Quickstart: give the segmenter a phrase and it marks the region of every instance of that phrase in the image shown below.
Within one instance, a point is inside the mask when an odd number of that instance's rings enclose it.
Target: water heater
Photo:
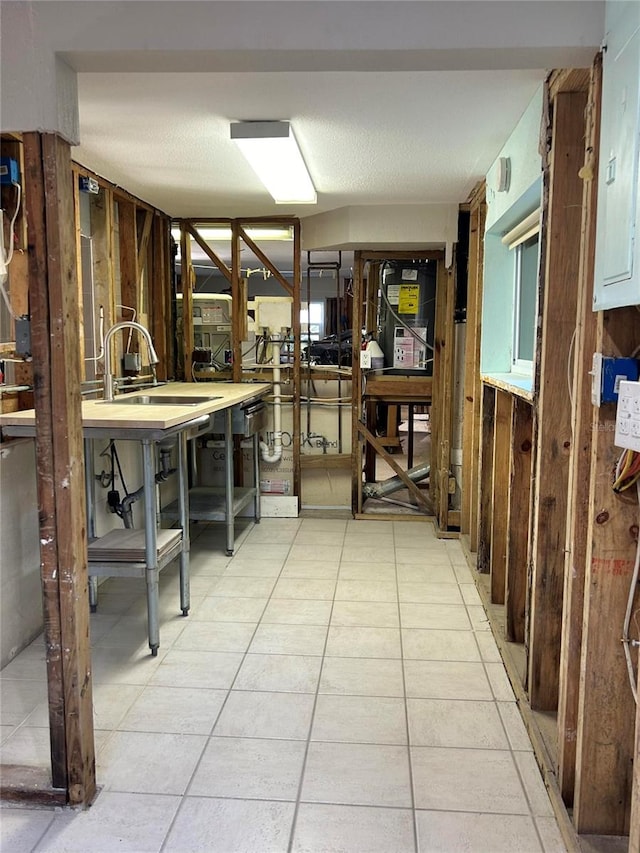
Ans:
[[[390,260],[384,262],[380,267],[378,339],[384,353],[386,374],[433,375],[433,356],[436,298],[437,260]]]

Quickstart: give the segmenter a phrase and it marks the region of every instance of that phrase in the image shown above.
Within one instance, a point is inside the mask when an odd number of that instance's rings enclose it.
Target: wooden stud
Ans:
[[[445,297],[441,305],[444,311],[442,318],[438,319],[438,310],[439,304],[436,298],[436,343],[434,357],[434,376],[441,385],[441,392],[439,396],[439,411],[435,405],[433,413],[438,422],[437,467],[436,475],[438,487],[434,502],[439,531],[446,531],[448,527],[449,497],[449,479],[451,471],[451,444],[453,405],[453,395],[455,360],[455,338],[454,321],[455,299],[455,261],[450,269],[445,269],[443,261],[439,261],[438,266],[437,288],[444,291]]]
[[[36,420],[36,451],[44,615],[53,787],[66,789],[69,804],[89,804],[96,792],[89,621],[86,525],[78,337],[79,321],[70,147],[55,134],[24,134],[26,177],[30,190],[28,221],[30,249],[29,263]]]
[[[250,238],[242,225],[239,225],[238,235],[241,239],[256,256],[267,270],[274,276],[290,297],[294,295],[294,289],[292,286],[255,242]],[[299,256],[299,252],[298,255],[294,255],[294,259]]]
[[[191,243],[186,228],[182,226],[181,231],[180,252],[181,268],[182,314],[182,335],[183,349],[181,362],[183,374],[181,378],[185,381],[189,382],[193,381],[192,368],[192,357],[194,345],[193,298],[193,269],[191,261]]]
[[[525,643],[525,613],[528,570],[527,571],[528,540],[530,524],[532,449],[532,407],[528,402],[514,396],[512,400],[511,444],[511,462],[508,521],[507,582],[505,594],[506,639],[518,643]]]
[[[241,232],[241,227],[238,220],[234,220],[231,225],[232,231],[232,307],[232,349],[233,353],[232,362],[232,370],[233,380],[236,384],[242,380],[241,322],[240,316],[241,296],[241,244],[240,240]]]
[[[486,573],[490,571],[493,483],[493,465],[495,402],[496,390],[492,387],[483,383],[482,400],[482,433],[480,467],[480,504],[479,533],[477,557],[477,567],[480,572]]]
[[[571,448],[571,406],[567,389],[567,365],[575,324],[577,298],[576,271],[579,266],[582,199],[582,182],[578,175],[584,159],[584,115],[587,96],[583,93],[561,93],[554,100],[552,144],[549,172],[550,188],[548,209],[544,227],[546,252],[541,262],[544,273],[544,300],[542,308],[541,358],[539,365],[541,378],[536,427],[535,497],[533,505],[532,576],[528,657],[528,691],[532,709],[547,711],[556,710],[558,701],[565,540],[569,457]]]
[[[358,428],[362,410],[362,376],[360,364],[360,354],[361,346],[359,334],[354,334],[352,341],[352,393],[353,399],[352,420],[352,510],[354,514],[361,514],[363,506],[362,483],[362,453],[363,447],[361,435]],[[354,251],[353,305],[353,329],[358,330],[362,328],[362,319],[363,259],[361,251]]]
[[[633,781],[630,824],[629,851],[636,851],[640,850],[640,704],[637,704],[636,711],[635,737]],[[639,667],[637,691],[640,696],[640,669]]]
[[[293,389],[293,423],[298,425],[298,429],[294,429],[293,444],[293,480],[294,492],[298,497],[298,505],[300,509],[302,498],[302,484],[300,431],[301,407],[300,395],[301,381],[301,276],[301,235],[300,222],[296,219],[293,230],[294,237],[293,246],[293,265],[294,275],[293,279],[292,330],[294,342]]]
[[[231,271],[228,267],[211,248],[198,232],[197,227],[187,220],[185,226],[189,234],[207,256],[211,260],[226,279],[230,285],[232,281],[232,276]]]
[[[493,464],[492,482],[493,488],[490,563],[491,587],[491,602],[504,605],[505,600],[507,555],[509,534],[508,515],[510,490],[505,487],[510,480],[511,460],[511,431],[512,403],[511,396],[503,391],[497,391],[495,397]]]
[[[589,533],[588,518],[590,501],[589,484],[592,429],[592,406],[589,391],[592,356],[596,349],[597,316],[592,309],[592,285],[594,274],[598,159],[600,125],[602,63],[599,55],[592,66],[587,118],[583,199],[582,242],[578,280],[577,320],[573,362],[573,439],[568,478],[569,505],[564,574],[563,612],[558,713],[558,780],[564,801],[569,806],[573,805],[574,793],[580,681],[580,656],[584,602],[584,587]]]
[[[394,459],[385,449],[378,439],[370,432],[364,424],[358,421],[358,431],[368,443],[372,444],[376,450],[383,458],[396,474],[403,482],[410,492],[419,503],[428,509],[431,509],[427,498]]]

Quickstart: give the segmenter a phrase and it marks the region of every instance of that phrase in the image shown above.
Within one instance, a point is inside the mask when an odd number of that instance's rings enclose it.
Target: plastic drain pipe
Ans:
[[[260,442],[261,457],[264,462],[271,463],[275,463],[281,460],[283,451],[282,442],[281,415],[280,359],[281,345],[281,340],[279,336],[275,336],[271,339],[273,367],[273,416],[274,420],[273,447],[271,448],[264,442]]]
[[[398,475],[380,483],[368,483],[364,485],[363,490],[364,496],[370,498],[381,498],[394,492],[406,487],[406,484]],[[407,476],[414,482],[418,482],[429,477],[430,471],[430,465],[423,464],[410,469],[406,472]]]

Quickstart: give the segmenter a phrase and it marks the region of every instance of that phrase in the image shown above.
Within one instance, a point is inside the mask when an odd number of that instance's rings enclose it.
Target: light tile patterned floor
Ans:
[[[2,808],[0,848],[9,853],[80,853],[204,851],[208,853],[338,853],[459,853],[559,853],[565,849],[509,683],[459,543],[436,539],[429,523],[270,518],[242,530],[234,558],[224,557],[223,532],[215,525],[195,525],[191,565],[192,608],[188,619],[178,615],[177,568],[168,568],[161,576],[161,648],[156,659],[147,654],[144,585],[133,579],[108,580],[100,589],[99,611],[92,620],[98,796],[88,811]],[[0,673],[2,693],[2,762],[48,764],[48,735],[42,640],[37,640]]]

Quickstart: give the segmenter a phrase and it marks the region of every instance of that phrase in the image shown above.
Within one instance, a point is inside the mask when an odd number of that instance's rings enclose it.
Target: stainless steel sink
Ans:
[[[124,404],[137,405],[194,406],[219,399],[223,399],[221,395],[215,396],[194,396],[172,395],[125,395],[121,396],[117,396],[112,400],[99,401],[106,404]]]

